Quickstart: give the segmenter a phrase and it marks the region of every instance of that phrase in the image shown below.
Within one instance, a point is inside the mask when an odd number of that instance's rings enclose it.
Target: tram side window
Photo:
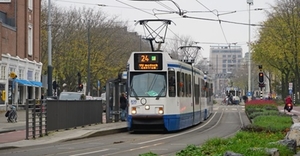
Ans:
[[[195,104],[199,104],[200,103],[199,100],[200,102],[199,98],[200,90],[199,85],[200,81],[198,78],[198,84],[195,83],[194,86],[195,86],[194,90],[195,98]]]
[[[187,97],[191,97],[191,75],[187,75],[188,79],[187,78],[188,83],[187,88]]]
[[[184,91],[185,89],[184,93],[184,97],[188,97],[188,75],[186,74],[184,74]]]
[[[179,72],[177,72],[177,96],[180,97],[181,97],[182,88],[181,84],[182,82],[181,77],[180,79],[181,73]]]
[[[182,90],[181,97],[185,97],[186,92],[186,88],[185,90],[186,86],[186,82],[185,84],[186,79],[183,72],[182,74],[181,72],[181,78],[182,86]]]
[[[205,97],[205,93],[206,91],[205,87],[205,83],[203,79],[201,79],[201,97]]]
[[[169,89],[169,97],[175,97],[176,95],[176,87],[175,72],[173,71],[169,71],[168,74]]]

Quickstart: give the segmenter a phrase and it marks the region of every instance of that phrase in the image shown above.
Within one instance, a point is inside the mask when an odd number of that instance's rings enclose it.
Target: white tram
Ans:
[[[127,123],[129,130],[152,130],[157,129],[169,131],[174,131],[186,128],[198,124],[209,117],[212,112],[213,103],[212,100],[212,88],[213,88],[211,79],[206,77],[202,71],[193,67],[189,64],[171,58],[167,52],[133,52],[129,59],[127,68],[128,92],[128,102],[129,102]]]

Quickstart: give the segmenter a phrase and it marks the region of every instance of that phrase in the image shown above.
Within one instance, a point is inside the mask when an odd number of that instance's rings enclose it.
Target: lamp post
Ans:
[[[249,53],[248,57],[249,55],[248,60],[248,92],[251,93],[251,59],[250,44],[251,35],[250,32],[251,32],[250,29],[251,31],[250,27],[251,29],[250,24],[251,24],[250,21],[251,17],[250,19],[250,8],[252,4],[253,6],[253,0],[247,0],[247,4],[249,5],[249,28],[248,32],[249,30],[248,34],[249,32],[248,36],[249,34],[248,38],[249,36],[248,41],[248,55]],[[250,96],[249,99],[251,98]]]
[[[52,45],[51,28],[51,0],[48,0],[48,68],[47,70],[48,74],[47,72],[48,78],[48,90],[47,94],[48,96],[52,96]]]

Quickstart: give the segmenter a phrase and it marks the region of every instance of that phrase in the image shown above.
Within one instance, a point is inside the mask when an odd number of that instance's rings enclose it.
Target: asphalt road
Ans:
[[[136,133],[131,133],[127,132],[104,136],[84,139],[38,146],[6,150],[0,151],[0,155],[18,156],[20,155],[24,156],[51,155],[67,155],[72,156],[91,155],[116,156],[120,155],[125,156],[132,156],[146,153],[151,151],[160,155],[174,155],[179,151],[185,148],[189,144],[201,145],[208,139],[216,137],[228,137],[233,135],[240,129],[244,122],[249,123],[248,119],[245,117],[244,106],[225,106],[219,105],[214,107],[214,112],[208,120],[194,127],[177,132],[171,133],[152,132]]]

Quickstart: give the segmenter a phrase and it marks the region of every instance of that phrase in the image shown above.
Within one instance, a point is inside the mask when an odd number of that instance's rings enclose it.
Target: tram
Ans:
[[[212,96],[212,92],[213,84],[211,78],[206,76],[202,71],[194,67],[190,64],[177,60],[171,58],[167,52],[133,52],[128,61],[127,68],[128,100],[129,104],[127,121],[128,129],[132,131],[139,130],[155,130],[176,131],[196,125],[205,120],[211,115],[213,107]]]

